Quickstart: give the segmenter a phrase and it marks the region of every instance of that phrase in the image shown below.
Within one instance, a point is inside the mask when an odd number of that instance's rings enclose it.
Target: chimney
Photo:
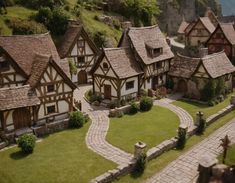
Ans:
[[[202,58],[208,55],[208,48],[199,48],[199,57]]]

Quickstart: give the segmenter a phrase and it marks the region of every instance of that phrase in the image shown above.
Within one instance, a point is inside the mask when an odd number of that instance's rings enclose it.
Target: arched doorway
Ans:
[[[78,74],[78,84],[87,84],[87,74],[85,70],[81,70]]]
[[[178,81],[177,90],[177,92],[184,93],[186,93],[188,89],[187,84],[188,83],[184,80],[182,79]]]
[[[29,110],[25,108],[20,108],[15,110],[14,109],[13,115],[13,119],[15,130],[18,129],[24,128],[26,127],[30,127],[31,125],[31,116]]]

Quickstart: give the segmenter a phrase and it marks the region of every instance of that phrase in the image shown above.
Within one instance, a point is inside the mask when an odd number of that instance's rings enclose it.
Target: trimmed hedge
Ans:
[[[129,113],[130,111],[130,114],[134,114],[138,113],[139,107],[137,103],[133,101],[133,102],[130,103],[130,107],[131,106]]]
[[[36,137],[34,135],[30,134],[25,134],[21,136],[20,136],[17,143],[18,143],[18,147],[20,147],[23,153],[28,154],[32,153],[34,149],[36,141]]]
[[[72,128],[81,128],[87,120],[86,119],[82,112],[78,111],[74,112],[71,112],[69,115],[69,127]]]
[[[153,105],[153,99],[149,97],[142,97],[140,101],[140,110],[143,111],[147,111],[151,110],[151,109]]]

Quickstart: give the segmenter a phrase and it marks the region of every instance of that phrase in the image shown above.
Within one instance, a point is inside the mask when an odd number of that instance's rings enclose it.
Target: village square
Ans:
[[[206,5],[201,14],[189,20],[186,14],[182,15],[174,35],[170,33],[172,28],[168,24],[164,29],[161,21],[146,23],[150,18],[145,13],[140,16],[145,17],[139,25],[134,17],[117,16],[108,1],[75,2],[71,5],[57,1],[37,12],[37,7],[27,7],[22,0],[21,4],[11,5],[8,0],[0,4],[0,44],[0,183],[64,183],[69,182],[88,183],[131,182],[162,183],[235,183],[235,16],[223,15],[213,8]],[[30,8],[29,18],[34,20],[29,25],[22,20],[15,19],[14,8]],[[64,29],[57,27],[65,21],[54,7],[55,4],[62,7],[73,15],[71,19],[67,17]],[[106,33],[99,32],[91,33],[97,27],[106,28]],[[104,16],[99,12],[107,12]],[[73,11],[69,9],[74,4]]]

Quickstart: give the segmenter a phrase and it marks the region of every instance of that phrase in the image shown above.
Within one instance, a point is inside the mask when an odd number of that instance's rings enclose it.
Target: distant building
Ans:
[[[117,98],[118,99],[133,98],[137,96],[141,89],[156,89],[166,84],[167,74],[170,68],[170,63],[174,56],[167,42],[165,37],[157,25],[149,27],[144,27],[136,28],[132,27],[126,30],[123,34],[119,44],[119,48],[115,49],[104,49],[100,58],[91,71],[93,78],[94,91],[101,94],[104,98],[111,99]]]
[[[174,85],[174,91],[184,93],[188,97],[195,99],[201,99],[201,93],[206,83],[210,80],[216,80],[222,78],[224,81],[227,89],[232,90],[233,86],[233,73],[235,72],[235,68],[230,61],[224,52],[215,53],[210,55],[206,55],[205,49],[204,51],[204,55],[201,55],[201,58],[193,58],[180,55],[177,55],[171,68],[169,72],[169,78],[173,81]]]
[[[68,27],[67,31],[64,36],[63,40],[58,49],[59,54],[62,59],[66,59],[68,63],[69,62],[72,62],[77,68],[77,74],[72,73],[71,75],[71,79],[74,83],[79,85],[82,84],[86,84],[90,82],[91,83],[92,82],[92,78],[89,74],[89,72],[92,67],[95,63],[96,62],[100,52],[99,50],[90,38],[86,31],[85,30],[82,25],[79,25],[75,23],[71,23]]]
[[[206,45],[208,48],[209,54],[216,53],[224,50],[226,54],[229,58],[230,60],[234,60],[235,58],[235,33],[234,24],[232,23],[219,23],[217,27],[208,40],[207,39]]]
[[[46,34],[34,35],[4,36],[0,37],[0,129],[7,133],[14,132],[16,130],[33,126],[52,122],[58,120],[64,119],[68,117],[68,112],[73,111],[73,91],[76,87],[71,81],[68,76],[68,64],[60,60],[58,53],[50,35],[47,32]]]

